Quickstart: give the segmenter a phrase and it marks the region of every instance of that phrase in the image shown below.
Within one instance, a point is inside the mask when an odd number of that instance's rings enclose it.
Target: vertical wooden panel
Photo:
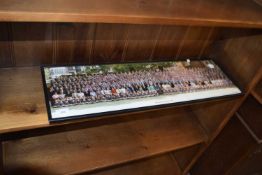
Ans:
[[[13,59],[12,61],[11,50],[12,50],[11,46],[12,46],[8,36],[9,36],[8,25],[7,23],[0,23],[0,67],[6,67],[13,66],[14,64]]]
[[[154,52],[153,59],[156,60],[171,60],[175,59],[177,53],[179,49],[179,47],[184,36],[187,28],[186,26],[163,26],[159,35],[156,47]]]
[[[235,163],[237,161],[245,154],[249,152],[256,144],[256,142],[249,133],[239,120],[234,116],[224,129],[200,158],[194,166],[190,173],[193,175],[207,175],[205,174],[220,175],[225,174]]]
[[[13,40],[14,56],[16,61],[16,65],[19,66],[27,66],[43,64],[51,64],[52,62],[52,28],[50,23],[12,23]]]
[[[235,105],[239,99],[240,98],[232,98],[234,99],[223,100],[206,103],[202,103],[194,105],[190,107],[194,112],[196,115],[196,116],[202,125],[205,129],[209,136],[210,135],[211,136],[218,128],[221,124],[222,120],[223,122],[226,116],[227,118],[228,113],[230,113],[232,109]]]
[[[205,45],[206,40],[208,39],[209,33],[211,29],[210,27],[195,27],[191,26],[187,31],[183,40],[182,43],[179,53],[177,54],[177,58],[188,57],[198,57],[201,53],[201,51]]]
[[[149,61],[154,50],[156,45],[156,41],[158,37],[160,30],[160,26],[150,25],[130,25],[128,29],[128,35],[127,48],[126,52],[123,57],[124,61],[129,61],[127,62],[134,61]]]
[[[240,37],[219,41],[214,44],[210,50],[209,48],[210,57],[214,59],[220,66],[220,67],[232,77],[232,79],[237,80],[236,82],[245,89],[249,89],[251,81],[258,71],[262,64],[262,58],[261,60],[262,50],[262,34],[258,35],[245,37]]]
[[[122,58],[123,53],[126,39],[127,31],[127,26],[129,25],[117,24],[99,24],[97,25],[94,48],[92,59],[94,63],[105,63],[120,62]]]
[[[60,23],[56,24],[56,37],[57,35],[56,42],[56,53],[55,57],[56,63],[60,64],[75,63],[89,63],[90,61],[91,52],[93,41],[95,26],[94,24],[88,24],[68,23]]]

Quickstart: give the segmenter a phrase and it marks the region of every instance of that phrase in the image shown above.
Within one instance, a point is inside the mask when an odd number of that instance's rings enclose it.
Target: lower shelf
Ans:
[[[168,175],[180,175],[181,173],[180,169],[175,159],[170,154],[166,154],[164,155],[163,155],[147,159],[145,159],[128,164],[123,165],[106,170],[98,171],[100,172],[91,173],[93,175],[161,175],[159,174]],[[84,173],[80,175],[90,175],[90,173],[89,173]]]
[[[30,138],[13,141],[3,142],[4,162],[4,169],[7,174],[15,174],[17,171],[20,174],[35,174],[53,174],[72,174],[92,171],[133,161],[165,153],[201,143],[205,142],[207,138],[201,126],[192,114],[184,108],[179,108],[147,113],[142,117],[135,120],[123,120],[122,122],[79,130]]]

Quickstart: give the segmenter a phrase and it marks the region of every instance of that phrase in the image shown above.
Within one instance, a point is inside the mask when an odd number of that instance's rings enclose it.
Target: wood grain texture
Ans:
[[[123,57],[123,61],[127,62],[142,61],[150,61],[152,57],[160,31],[161,27],[156,25],[129,25],[128,29],[127,44],[126,52]]]
[[[85,64],[91,63],[90,62],[92,50],[93,45],[92,47],[94,37],[95,25],[93,24],[83,24],[63,23],[57,23],[55,29],[56,35],[54,39],[54,40],[56,40],[55,50],[56,48],[55,59],[55,63],[60,64],[80,63]]]
[[[113,23],[160,24],[173,24],[196,25],[223,26],[248,27],[256,27],[261,28],[262,24],[261,19],[261,7],[253,1],[238,0],[236,5],[235,1],[221,0],[217,1],[199,0],[195,1],[191,0],[187,1],[179,0],[137,0],[133,1],[123,0],[120,2],[117,0],[101,0],[93,1],[75,0],[74,2],[69,0],[59,0],[54,2],[50,0],[42,0],[37,2],[33,0],[27,0],[22,3],[17,0],[2,0],[0,6],[0,21],[11,21],[66,22],[82,22]]]
[[[119,123],[105,125],[73,131],[36,137],[12,141],[4,142],[4,153],[5,157],[4,165],[6,174],[12,174],[15,172],[20,172],[33,171],[37,172],[46,171],[50,174],[70,174],[89,171],[123,163],[172,151],[196,144],[204,142],[206,138],[205,134],[196,119],[189,114],[185,109],[179,110],[170,110],[160,115],[161,111],[148,114],[151,117],[141,118],[138,120],[124,120]]]
[[[209,136],[213,135],[216,130],[217,130],[221,123],[226,117],[230,112],[232,109],[240,99],[241,98],[237,97],[236,98],[220,101],[213,102],[209,103],[198,104],[196,105],[192,105],[191,108],[194,113],[196,118],[198,118],[199,121],[205,129]]]
[[[3,32],[1,44],[1,67],[7,67],[14,66],[18,67],[27,66],[35,66],[45,64],[68,64],[111,63],[143,61],[148,61],[152,60],[156,61],[167,60],[184,59],[188,57],[200,58],[207,47],[217,39],[212,36],[212,28],[208,27],[169,26],[153,25],[138,25],[116,24],[103,24],[65,23],[3,23]]]
[[[152,59],[155,60],[173,60],[175,59],[180,47],[180,46],[185,34],[188,27],[186,26],[162,26],[161,31],[159,35]]]
[[[7,129],[31,126],[37,125],[48,124],[48,122],[44,100],[44,95],[41,78],[40,70],[37,66],[33,68],[27,68],[11,69],[13,68],[0,69],[0,75],[1,79],[0,90],[1,95],[0,102],[0,124],[1,132]]]
[[[112,63],[121,62],[125,49],[126,40],[127,40],[128,25],[118,24],[113,25],[111,24],[98,24],[96,29],[94,45],[92,58],[92,62],[95,63]]]
[[[52,42],[52,24],[50,23],[12,23],[11,25],[12,29],[12,33],[13,55],[15,60],[16,66],[31,66],[43,64],[51,64],[52,62],[52,55],[53,51]]]
[[[219,135],[205,152],[199,160],[194,166],[191,171],[191,175],[197,175],[210,174],[217,175],[226,174],[227,170],[234,166],[235,162],[240,159],[244,154],[249,152],[256,144],[256,142],[251,136],[246,129],[238,119],[234,116]]]
[[[216,59],[215,60],[227,74],[231,76],[233,80],[238,83],[238,85],[246,90],[251,88],[249,84],[253,78],[259,70],[262,65],[261,52],[262,54],[262,34],[258,35],[250,36],[245,37],[233,38],[216,42],[209,51],[209,56]]]
[[[7,23],[0,23],[0,67],[8,67],[13,66],[15,65],[15,61],[14,61],[12,53],[13,53],[12,46],[12,44],[10,36],[10,25]]]
[[[178,58],[189,57],[195,57],[200,55],[202,50],[205,46],[206,47],[205,43],[209,38],[209,33],[212,28],[208,27],[189,27],[185,34],[185,35],[180,46],[180,49],[176,56],[177,60]]]
[[[80,175],[91,175],[89,174],[96,175],[146,175],[158,175],[162,174],[167,175],[179,175],[181,174],[180,169],[176,162],[170,154],[165,154],[160,156],[149,158],[150,159],[145,159],[138,161],[113,168],[108,169],[93,173],[84,173]]]

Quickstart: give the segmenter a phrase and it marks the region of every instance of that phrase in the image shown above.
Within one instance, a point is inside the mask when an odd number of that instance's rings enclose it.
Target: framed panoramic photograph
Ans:
[[[84,117],[92,117],[115,113],[167,106],[201,100],[241,94],[241,91],[222,71],[212,60],[208,60],[192,61],[189,60],[185,61],[174,61],[160,62],[115,64],[93,65],[54,66],[42,66],[42,75],[48,113],[50,121],[54,121]]]

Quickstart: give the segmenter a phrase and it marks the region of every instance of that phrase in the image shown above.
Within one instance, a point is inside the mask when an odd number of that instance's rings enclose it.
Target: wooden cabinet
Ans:
[[[261,100],[261,84],[260,80],[262,60],[262,7],[255,1],[240,0],[236,2],[232,0],[209,1],[205,0],[190,1],[174,0],[137,0],[133,1],[123,0],[77,0],[73,1],[63,0],[52,1],[48,0],[26,0],[22,1],[14,0],[1,0],[0,5],[0,129],[1,152],[0,170],[6,174],[128,174],[187,174],[193,166],[193,173],[201,169],[201,162],[205,162],[204,157],[213,150],[212,146],[220,136],[224,127],[231,129],[239,128],[250,145],[257,144],[240,120],[235,117],[237,110],[247,124],[258,119],[246,117],[246,113],[255,106],[243,107],[248,101],[256,99]],[[179,106],[107,116],[95,119],[82,119],[50,124],[47,117],[39,65],[106,63],[118,63],[188,59],[196,60],[207,58],[212,58],[243,90],[244,94],[240,96],[211,100]],[[250,148],[243,145],[234,150],[237,152],[246,151]],[[260,131],[255,130],[259,126],[250,124],[250,128],[254,128],[254,133],[259,135]],[[241,157],[236,157],[229,160],[228,166]],[[232,137],[239,132],[231,131]],[[227,124],[232,117],[233,124]]]

